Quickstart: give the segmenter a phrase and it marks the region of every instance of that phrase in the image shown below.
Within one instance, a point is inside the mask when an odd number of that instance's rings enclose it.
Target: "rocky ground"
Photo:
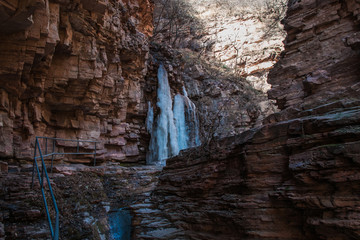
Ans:
[[[52,186],[60,212],[60,239],[112,239],[109,222],[109,214],[121,208],[129,208],[133,217],[138,214],[145,215],[149,214],[153,216],[153,226],[147,224],[145,229],[137,230],[137,225],[146,226],[143,222],[133,223],[133,234],[146,237],[146,231],[160,230],[158,222],[162,222],[163,227],[171,224],[154,216],[147,208],[149,196],[156,185],[158,176],[161,169],[153,166],[123,167],[119,166],[91,167],[83,165],[57,165],[54,169],[54,173],[50,175]],[[40,190],[37,178],[33,189],[31,189],[32,165],[17,166],[2,164],[0,198],[1,210],[0,238],[13,239],[48,239],[50,234]],[[50,212],[54,214],[48,192],[46,192],[49,204]]]

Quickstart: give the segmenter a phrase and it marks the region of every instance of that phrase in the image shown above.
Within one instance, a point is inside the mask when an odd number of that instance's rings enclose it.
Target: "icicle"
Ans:
[[[153,108],[150,101],[148,103],[148,110],[147,114],[146,125],[147,130],[151,135],[153,127],[154,115]]]
[[[186,125],[185,114],[185,109],[184,98],[181,94],[177,94],[174,99],[174,106],[173,110],[174,114],[174,118],[177,131],[177,139],[179,147],[179,150],[182,150],[188,148],[188,144],[189,138],[187,129]]]
[[[164,160],[171,156],[177,155],[179,152],[176,134],[176,130],[173,119],[172,102],[169,83],[168,82],[168,75],[163,65],[161,65],[158,72],[158,76],[159,86],[157,92],[158,96],[158,100],[157,105],[160,109],[159,120],[157,126],[157,132],[156,134],[159,141],[159,160]]]
[[[188,94],[185,87],[183,85],[183,91],[185,103],[187,107],[186,110],[186,118],[187,116],[186,122],[188,123],[189,135],[189,144],[188,142],[189,147],[193,147],[198,146],[201,144],[199,136],[199,121],[196,114],[196,107],[194,103],[188,98]]]
[[[187,97],[188,99],[188,94],[186,90],[185,86],[182,87],[184,97]]]

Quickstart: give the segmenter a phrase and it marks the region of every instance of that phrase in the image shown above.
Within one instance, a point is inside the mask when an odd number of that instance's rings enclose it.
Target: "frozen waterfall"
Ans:
[[[146,128],[147,130],[151,135],[153,123],[154,119],[154,115],[153,108],[150,101],[148,103],[148,109],[146,123]]]
[[[184,96],[177,94],[174,99],[174,108],[173,106],[174,119],[177,132],[177,139],[179,150],[182,150],[188,148],[188,144],[189,138],[187,129],[186,125],[185,114],[185,107]]]
[[[166,159],[178,154],[180,150],[200,145],[199,132],[199,123],[196,114],[195,104],[189,99],[185,88],[183,86],[183,94],[177,94],[174,98],[174,105],[172,100],[171,95],[167,72],[163,65],[159,65],[158,74],[157,106],[160,110],[155,120],[153,108],[150,102],[148,106],[147,129],[151,134],[151,138],[147,158],[147,164],[166,165]]]
[[[184,100],[186,107],[186,111],[185,113],[186,117],[186,121],[188,124],[188,130],[190,145],[190,147],[197,146],[201,144],[199,136],[199,121],[196,114],[196,107],[194,103],[188,98],[188,95],[186,90],[184,86],[183,87]]]

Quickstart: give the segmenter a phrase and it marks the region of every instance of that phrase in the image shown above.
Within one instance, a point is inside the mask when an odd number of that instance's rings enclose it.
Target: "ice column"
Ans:
[[[186,125],[185,114],[185,105],[184,96],[177,94],[174,99],[174,105],[173,110],[175,123],[177,131],[177,138],[179,149],[180,150],[182,150],[188,148],[189,135],[188,132],[189,132]]]
[[[152,132],[154,117],[153,107],[152,106],[150,100],[148,103],[148,110],[147,114],[146,125],[147,131],[151,134]]]
[[[178,154],[180,150],[200,145],[199,132],[199,123],[196,114],[196,108],[194,103],[189,99],[185,88],[183,86],[183,95],[179,93],[174,98],[174,105],[173,105],[167,73],[163,65],[160,65],[158,72],[157,106],[159,109],[159,113],[154,120],[154,112],[150,102],[148,104],[148,114],[146,122],[147,130],[151,133],[151,137],[147,159],[147,164],[166,165],[166,159]]]
[[[158,97],[157,105],[160,110],[160,112],[156,119],[155,127],[153,126],[150,143],[149,152],[147,158],[147,164],[154,164],[165,165],[166,163],[165,159],[178,154],[179,150],[177,141],[176,128],[174,122],[172,107],[172,100],[170,91],[170,87],[168,81],[168,75],[163,65],[160,65],[158,72],[158,80],[157,99]]]
[[[183,92],[186,109],[185,116],[186,114],[186,121],[188,130],[189,140],[188,144],[190,148],[191,147],[199,146],[201,143],[199,135],[199,121],[197,117],[195,104],[188,98],[188,95],[186,90],[184,86],[183,87]]]

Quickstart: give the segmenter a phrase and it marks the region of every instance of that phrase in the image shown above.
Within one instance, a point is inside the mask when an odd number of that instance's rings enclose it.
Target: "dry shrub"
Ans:
[[[184,38],[190,34],[195,35],[198,30],[201,29],[202,25],[201,21],[195,16],[196,12],[191,5],[187,0],[159,0],[155,1],[154,22],[155,29],[153,38],[156,39],[161,33],[161,40],[168,40],[169,44],[175,45],[178,40]]]

